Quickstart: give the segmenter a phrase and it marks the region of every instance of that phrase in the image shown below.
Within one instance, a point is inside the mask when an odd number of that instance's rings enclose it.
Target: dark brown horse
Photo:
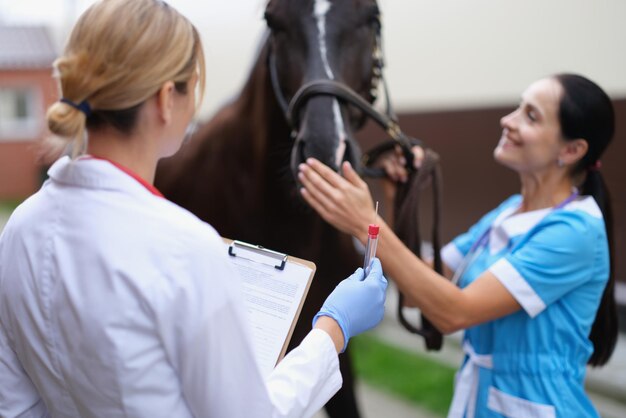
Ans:
[[[300,87],[314,80],[334,80],[348,87],[367,103],[374,100],[373,89],[380,75],[380,60],[377,51],[380,27],[379,10],[374,0],[269,0],[265,14],[269,32],[246,83],[238,97],[202,126],[178,154],[160,164],[156,181],[157,186],[170,199],[191,211],[215,227],[222,236],[245,241],[314,261],[317,266],[317,272],[292,340],[292,346],[298,344],[311,328],[311,319],[337,284],[363,262],[350,237],[335,230],[305,205],[298,195],[294,173],[298,164],[308,157],[314,157],[336,169],[344,159],[360,166],[360,151],[353,134],[363,122],[365,114],[332,95],[312,94],[289,112],[289,103]],[[331,417],[358,417],[349,358],[346,352],[340,360],[344,386],[325,408]],[[287,123],[287,112],[293,124]]]

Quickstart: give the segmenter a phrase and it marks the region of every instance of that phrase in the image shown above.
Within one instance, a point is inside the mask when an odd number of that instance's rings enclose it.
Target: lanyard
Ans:
[[[488,225],[490,226],[482,233],[480,237],[472,246],[460,265],[456,270],[453,276],[452,281],[453,284],[457,284],[460,278],[465,272],[468,267],[474,262],[483,249],[487,247],[490,233],[492,229],[492,225]],[[561,209],[578,197],[579,193],[577,189],[574,189],[568,197],[560,203],[552,208],[552,210]]]

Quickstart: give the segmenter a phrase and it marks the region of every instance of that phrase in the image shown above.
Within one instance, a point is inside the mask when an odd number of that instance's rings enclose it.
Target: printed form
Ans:
[[[258,364],[264,377],[268,375],[283,356],[292,333],[313,275],[315,267],[312,263],[308,266],[289,259],[282,270],[275,268],[276,262],[260,254],[237,247],[237,256],[228,257],[241,276],[247,311],[249,316],[251,333]]]

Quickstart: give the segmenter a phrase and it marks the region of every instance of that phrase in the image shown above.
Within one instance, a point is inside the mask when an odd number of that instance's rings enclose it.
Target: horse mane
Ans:
[[[162,160],[159,164],[155,184],[168,198],[195,213],[208,213],[211,220],[216,219],[222,227],[219,232],[223,235],[239,230],[244,218],[210,203],[221,198],[228,202],[240,202],[246,209],[246,216],[250,211],[263,209],[256,203],[262,201],[259,195],[265,192],[266,181],[258,181],[268,176],[269,159],[281,158],[288,161],[289,143],[289,128],[278,104],[268,105],[266,98],[274,99],[266,65],[268,51],[267,37],[259,50],[246,82],[239,93],[207,122],[201,123],[191,139],[173,156]],[[223,182],[200,180],[222,178]],[[267,154],[272,147],[272,154]]]

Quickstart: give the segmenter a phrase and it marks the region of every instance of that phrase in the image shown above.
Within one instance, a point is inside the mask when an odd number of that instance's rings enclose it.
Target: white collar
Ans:
[[[511,238],[526,233],[541,221],[546,216],[552,212],[553,208],[547,208],[521,213],[514,213],[519,209],[519,204],[504,209],[496,218],[492,224],[491,230],[489,236],[489,245],[490,253],[494,254],[500,251],[506,247]],[[580,210],[595,218],[603,218],[602,214],[595,200],[592,196],[582,196],[567,204],[561,209],[571,211],[576,210]]]
[[[101,189],[122,191],[137,195],[147,194],[152,195],[143,185],[116,167],[106,160],[81,158],[73,160],[65,156],[55,162],[48,171],[48,175],[52,181],[72,186],[93,189]]]

